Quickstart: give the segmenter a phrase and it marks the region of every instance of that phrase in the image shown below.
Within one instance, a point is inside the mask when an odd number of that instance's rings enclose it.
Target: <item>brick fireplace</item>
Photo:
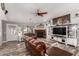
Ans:
[[[37,24],[34,30],[37,37],[42,38],[46,38],[46,30],[44,24],[39,24],[38,26]]]

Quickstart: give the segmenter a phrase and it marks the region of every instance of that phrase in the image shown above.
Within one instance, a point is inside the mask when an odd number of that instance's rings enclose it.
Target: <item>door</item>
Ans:
[[[17,25],[15,24],[6,24],[6,37],[7,41],[13,41],[18,39],[17,32]]]

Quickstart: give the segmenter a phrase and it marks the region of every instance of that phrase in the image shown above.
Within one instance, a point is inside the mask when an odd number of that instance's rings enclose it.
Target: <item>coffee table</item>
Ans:
[[[57,47],[50,47],[52,48],[48,49],[47,54],[49,56],[72,56],[73,54],[69,52],[64,50]]]

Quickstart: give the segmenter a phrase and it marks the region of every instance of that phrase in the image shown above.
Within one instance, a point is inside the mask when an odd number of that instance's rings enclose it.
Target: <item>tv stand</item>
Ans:
[[[56,25],[52,26],[51,27],[51,31],[52,33],[50,34],[52,38],[53,36],[53,40],[63,43],[65,43],[67,45],[72,45],[76,47],[78,46],[78,40],[77,35],[78,37],[77,33],[78,29],[77,28],[78,24],[67,24],[63,25],[58,25],[54,26]],[[66,27],[66,35],[54,34],[53,33],[52,30],[53,32],[52,28],[57,28],[58,27]]]

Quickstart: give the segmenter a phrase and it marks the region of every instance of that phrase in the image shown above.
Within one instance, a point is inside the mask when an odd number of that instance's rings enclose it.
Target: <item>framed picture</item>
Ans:
[[[68,15],[61,16],[53,19],[53,25],[61,25],[65,24],[70,23],[70,14],[66,14]]]

